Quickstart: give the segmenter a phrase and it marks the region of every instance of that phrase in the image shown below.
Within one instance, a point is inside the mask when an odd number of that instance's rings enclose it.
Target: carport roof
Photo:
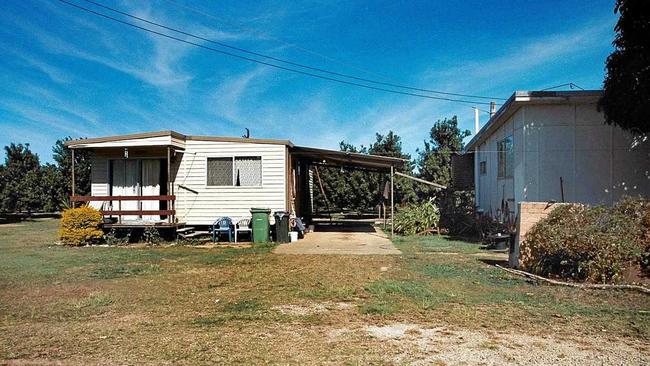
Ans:
[[[300,146],[293,146],[291,149],[291,154],[309,162],[309,163],[319,165],[326,165],[345,166],[355,168],[363,168],[379,170],[388,170],[391,166],[394,167],[402,166],[408,159],[392,157],[348,152]]]

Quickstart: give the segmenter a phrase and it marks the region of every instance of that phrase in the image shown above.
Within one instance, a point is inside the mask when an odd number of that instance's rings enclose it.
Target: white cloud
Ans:
[[[207,110],[237,124],[242,124],[247,117],[242,115],[242,108],[241,104],[244,98],[248,100],[252,99],[262,91],[261,86],[255,83],[255,80],[262,77],[268,73],[268,68],[260,66],[249,71],[227,78],[219,84],[215,91],[211,93],[211,97],[208,101]],[[249,112],[250,108],[245,110]]]
[[[123,73],[156,87],[181,92],[193,78],[194,72],[183,68],[183,61],[195,47],[152,34],[118,25],[99,18],[91,18],[93,22],[82,16],[72,16],[68,13],[61,12],[58,8],[51,8],[69,21],[69,29],[75,29],[76,34],[83,34],[82,40],[86,40],[83,48],[75,45],[35,24],[16,24],[19,28],[35,37],[47,52],[60,54],[99,64]],[[217,30],[200,25],[185,24],[174,26],[192,33],[196,33],[208,39],[220,41],[243,39],[244,35]],[[144,3],[137,3],[142,7],[125,10],[145,19],[150,19],[165,24],[171,24],[163,13],[159,11],[155,13]],[[181,38],[187,38],[166,30],[165,32]],[[141,24],[149,28],[155,28],[155,26]],[[194,42],[203,43],[199,40],[190,39]],[[129,18],[129,22],[138,22]]]

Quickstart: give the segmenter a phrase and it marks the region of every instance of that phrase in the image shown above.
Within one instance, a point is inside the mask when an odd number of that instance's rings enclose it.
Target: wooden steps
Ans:
[[[176,230],[177,238],[179,240],[194,238],[202,236],[210,235],[211,233],[208,231],[196,231],[194,227],[189,226],[187,227],[180,228]]]
[[[210,235],[211,233],[208,231],[194,231],[194,232],[187,234],[184,235],[184,238],[192,238],[200,236]]]

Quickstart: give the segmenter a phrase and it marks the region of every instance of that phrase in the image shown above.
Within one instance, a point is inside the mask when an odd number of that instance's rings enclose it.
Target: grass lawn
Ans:
[[[271,253],[272,246],[214,249],[174,246],[145,248],[103,247],[72,248],[55,246],[57,219],[0,226],[0,363],[129,364],[288,363],[376,364],[427,363],[450,364],[466,363],[505,364],[562,363],[576,357],[584,363],[647,364],[650,360],[650,296],[630,292],[585,290],[537,285],[499,270],[491,264],[502,259],[474,244],[437,237],[395,239],[402,256],[280,255]]]

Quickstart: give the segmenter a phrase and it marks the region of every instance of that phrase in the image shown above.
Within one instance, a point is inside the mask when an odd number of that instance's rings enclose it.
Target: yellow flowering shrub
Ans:
[[[78,246],[96,243],[101,241],[103,237],[103,232],[100,228],[102,221],[102,214],[97,210],[88,206],[68,209],[63,212],[60,224],[59,237],[64,244]]]

